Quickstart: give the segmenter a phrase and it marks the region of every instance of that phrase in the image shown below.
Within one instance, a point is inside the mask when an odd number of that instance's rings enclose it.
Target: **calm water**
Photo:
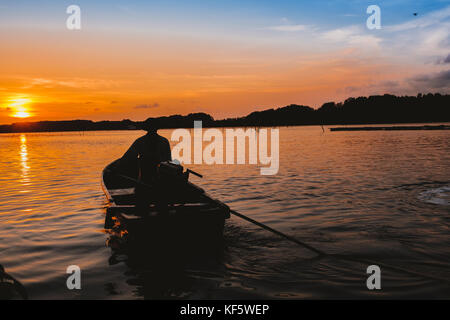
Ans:
[[[386,298],[450,298],[450,284],[382,267],[382,290],[375,293],[366,289],[366,263],[331,257],[315,258],[308,251],[233,217],[227,221],[225,229],[226,247],[218,258],[164,269],[147,268],[133,262],[131,256],[115,254],[105,243],[110,236],[103,228],[105,200],[100,184],[100,175],[103,167],[123,154],[127,148],[143,132],[91,132],[87,133],[64,133],[0,135],[0,262],[10,274],[22,281],[33,299],[85,298],[94,299],[141,298],[146,291],[146,297],[167,298]],[[277,176],[260,176],[258,166],[189,166],[205,175],[203,179],[191,179],[235,209],[331,254],[340,254],[350,259],[366,259],[450,280],[450,131],[360,132],[322,132],[320,127],[280,128],[280,170]],[[67,266],[76,264],[82,268],[82,290],[69,291],[65,286]],[[171,131],[160,131],[162,135],[170,138]]]

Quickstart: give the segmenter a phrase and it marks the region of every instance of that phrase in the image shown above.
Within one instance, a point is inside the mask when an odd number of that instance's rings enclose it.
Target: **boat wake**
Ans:
[[[450,185],[431,189],[420,193],[418,197],[421,201],[428,203],[437,205],[450,206]]]

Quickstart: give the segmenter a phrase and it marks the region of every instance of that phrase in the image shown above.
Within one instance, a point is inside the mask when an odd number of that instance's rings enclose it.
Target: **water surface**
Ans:
[[[165,268],[147,267],[128,254],[117,255],[105,244],[110,236],[104,229],[105,200],[100,184],[100,174],[104,166],[124,153],[128,147],[142,132],[33,133],[0,135],[0,263],[25,285],[32,299],[62,299],[71,298],[94,299],[181,298],[407,298],[450,298],[449,283],[382,267],[382,290],[375,292],[366,289],[366,263],[351,260],[369,260],[439,278],[450,279],[450,131],[324,132],[318,126],[303,127],[280,128],[280,170],[276,176],[261,176],[258,165],[189,166],[204,175],[203,179],[192,177],[193,181],[235,209],[330,254],[339,254],[350,259],[338,259],[332,256],[317,258],[306,250],[234,217],[227,221],[225,229],[225,248],[218,257]],[[66,287],[66,267],[78,264],[82,270],[82,290],[69,291]],[[161,130],[161,134],[170,138],[171,130]],[[150,255],[144,248],[136,256]]]

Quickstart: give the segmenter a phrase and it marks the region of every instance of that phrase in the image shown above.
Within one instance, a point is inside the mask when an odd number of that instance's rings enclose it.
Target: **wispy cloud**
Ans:
[[[155,108],[159,107],[159,103],[154,103],[152,104],[144,104],[138,105],[133,108],[137,109],[146,109]]]
[[[307,25],[303,24],[299,24],[292,21],[285,17],[284,17],[279,20],[281,24],[272,26],[269,26],[262,29],[267,30],[268,30],[284,32],[294,32],[305,31],[310,30],[308,31],[313,31],[313,30],[312,26]]]
[[[322,40],[335,43],[341,45],[354,47],[361,48],[366,48],[370,49],[379,48],[379,45],[383,39],[377,34],[368,33],[363,27],[356,25],[352,25],[345,27],[339,28],[322,32],[319,36]]]
[[[435,62],[438,58],[448,54],[450,50],[450,5],[448,7],[435,11],[429,13],[420,18],[395,25],[389,25],[382,28],[386,33],[386,47],[399,56],[405,56],[405,58],[414,59],[420,63],[426,63]]]
[[[443,63],[450,63],[450,53],[443,61]]]
[[[41,86],[46,88],[57,87],[68,87],[73,88],[77,87],[77,83],[73,81],[64,81],[48,79],[40,78],[33,78],[27,86],[26,84],[26,88],[37,86]]]
[[[450,62],[450,54],[449,54],[445,57],[441,57],[436,60],[436,64],[438,65],[443,64],[449,64]]]
[[[93,88],[97,89],[101,87],[106,88],[119,86],[119,81],[107,79],[85,78],[56,78],[52,79],[44,78],[23,78],[21,79],[24,83],[20,89],[28,89],[32,88],[37,87],[48,89],[59,88],[67,88],[71,89],[75,88],[79,89],[84,88],[86,89]]]
[[[393,32],[400,31],[404,31],[419,28],[425,28],[442,22],[447,19],[450,15],[450,6],[440,10],[431,12],[421,17],[404,23],[383,27],[387,30]]]
[[[267,27],[264,29],[269,30],[287,32],[293,32],[304,31],[310,29],[310,26],[299,24],[290,24],[292,25],[287,24],[285,25],[280,25]]]
[[[370,49],[366,51],[374,57],[378,53],[380,57],[386,58],[391,57],[398,61],[398,57],[402,57],[403,61],[413,62],[417,66],[431,63],[438,64],[445,64],[450,58],[442,58],[442,56],[446,56],[450,50],[450,6],[442,9],[431,12],[419,18],[393,25],[382,25],[382,30],[369,30],[363,25],[351,25],[329,30],[322,31],[317,35],[316,39],[328,42],[333,43],[337,46],[352,47],[360,49]],[[375,51],[372,49],[380,49]]]

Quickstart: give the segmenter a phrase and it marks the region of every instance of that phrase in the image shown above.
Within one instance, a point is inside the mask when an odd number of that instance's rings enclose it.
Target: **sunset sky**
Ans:
[[[399,0],[381,1],[286,1],[280,0],[170,1],[39,1],[1,0],[0,5],[0,124],[22,121],[83,119],[101,120],[143,119],[147,117],[205,111],[218,119],[231,116],[241,116],[253,111],[295,103],[308,105],[315,108],[328,101],[341,101],[350,96],[390,93],[415,95],[420,92],[450,93],[450,1]],[[75,3],[81,7],[81,30],[67,30],[66,25],[66,7]],[[381,7],[381,30],[369,30],[366,26],[367,6],[375,4]]]

